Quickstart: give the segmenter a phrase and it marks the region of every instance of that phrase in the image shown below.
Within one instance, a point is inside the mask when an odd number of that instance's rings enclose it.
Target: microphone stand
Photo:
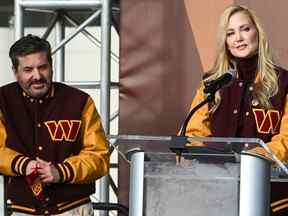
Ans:
[[[206,92],[206,98],[196,106],[192,109],[186,118],[180,131],[180,138],[179,136],[175,137],[174,141],[172,138],[172,144],[175,144],[170,147],[172,151],[176,152],[176,155],[181,156],[181,154],[185,148],[186,143],[188,138],[185,135],[187,127],[188,124],[193,114],[200,108],[207,103],[214,101],[215,97],[215,93],[220,89],[226,85],[228,85],[236,76],[236,70],[232,68],[232,69],[225,73],[221,76],[215,80],[210,81],[206,83],[204,83],[205,87],[203,91],[205,94]],[[180,157],[178,157],[179,159],[180,161]]]
[[[186,118],[184,122],[180,132],[180,136],[185,136],[185,134],[187,127],[188,123],[190,120],[193,114],[204,105],[207,103],[214,101],[215,96],[215,92],[210,92],[212,93],[207,94],[207,97],[205,99],[192,109],[191,110],[190,112]]]
[[[207,103],[214,101],[215,95],[215,91],[211,91],[213,92],[208,93],[205,99],[192,109],[191,110],[187,116],[180,131],[180,137],[175,137],[174,141],[173,139],[172,142],[172,146],[169,148],[176,153],[176,160],[177,164],[179,164],[181,159],[181,156],[183,151],[183,147],[179,147],[179,143],[182,144],[184,143],[184,146],[187,142],[187,138],[185,135],[188,123],[194,113],[204,105]],[[181,144],[180,146],[182,146]]]

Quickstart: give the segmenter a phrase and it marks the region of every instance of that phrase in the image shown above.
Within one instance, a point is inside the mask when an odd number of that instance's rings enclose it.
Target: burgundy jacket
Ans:
[[[288,163],[288,102],[287,98],[288,88],[288,71],[278,67],[277,69],[279,89],[277,95],[273,96],[270,101],[273,108],[267,109],[260,106],[258,101],[253,98],[252,94],[254,90],[252,85],[255,78],[256,62],[254,58],[250,62],[242,63],[238,69],[239,77],[229,86],[221,89],[221,102],[216,111],[212,114],[208,113],[209,105],[205,105],[196,112],[189,121],[186,132],[186,136],[202,136],[225,137],[235,137],[258,138],[262,139],[270,148],[277,157],[284,163]],[[288,187],[280,184],[272,184],[272,206],[276,213],[287,209],[288,201]],[[198,89],[191,106],[191,109],[204,100],[205,96],[203,92],[204,86],[202,82],[202,86]]]
[[[11,202],[11,206],[14,211],[25,212],[31,214],[57,214],[90,201],[89,196],[95,192],[95,180],[107,174],[109,165],[108,146],[98,113],[91,98],[85,93],[77,89],[58,83],[53,83],[48,95],[40,99],[32,98],[25,94],[17,83],[12,83],[0,88],[0,155],[1,161],[0,172],[7,176],[6,186],[7,190],[7,197]],[[28,162],[37,157],[52,162],[59,171],[61,182],[59,183],[46,185],[42,190],[38,188],[32,188],[25,179],[25,170]],[[39,190],[45,194],[45,204],[39,201],[37,197]]]

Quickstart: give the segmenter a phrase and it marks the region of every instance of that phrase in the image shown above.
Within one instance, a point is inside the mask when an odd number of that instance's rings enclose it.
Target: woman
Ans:
[[[259,20],[253,11],[244,6],[234,5],[227,8],[223,13],[220,19],[219,31],[217,43],[216,58],[211,71],[205,74],[202,82],[191,105],[191,109],[205,99],[205,95],[203,90],[206,83],[219,77],[231,68],[235,68],[237,72],[237,76],[235,80],[231,85],[216,92],[214,103],[209,103],[198,110],[192,117],[188,124],[185,135],[190,136],[236,137],[257,137],[266,142],[276,156],[284,162],[288,160],[288,104],[287,100],[288,82],[288,75],[287,71],[275,65],[272,57],[267,38]],[[272,184],[272,205],[273,215],[287,215],[288,203],[288,190],[283,194],[279,194],[277,190],[277,185]],[[261,154],[266,154],[262,148],[258,147],[253,150]],[[285,192],[285,189],[281,188],[281,192]]]

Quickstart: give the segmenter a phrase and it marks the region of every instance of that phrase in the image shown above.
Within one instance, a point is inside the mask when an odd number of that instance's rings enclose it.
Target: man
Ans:
[[[93,215],[93,211],[89,196],[95,192],[95,180],[107,174],[109,167],[109,161],[108,144],[96,109],[92,99],[84,92],[57,82],[52,82],[52,66],[51,49],[49,43],[45,40],[33,35],[27,35],[14,43],[10,49],[9,55],[11,59],[15,76],[17,81],[4,86],[0,88],[0,172],[7,177],[6,185],[7,197],[11,204],[13,215]]]

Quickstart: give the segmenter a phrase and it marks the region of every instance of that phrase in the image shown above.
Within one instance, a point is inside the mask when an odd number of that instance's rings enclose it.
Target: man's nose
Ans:
[[[33,71],[33,78],[37,80],[38,80],[42,77],[41,76],[39,69],[35,68]]]

